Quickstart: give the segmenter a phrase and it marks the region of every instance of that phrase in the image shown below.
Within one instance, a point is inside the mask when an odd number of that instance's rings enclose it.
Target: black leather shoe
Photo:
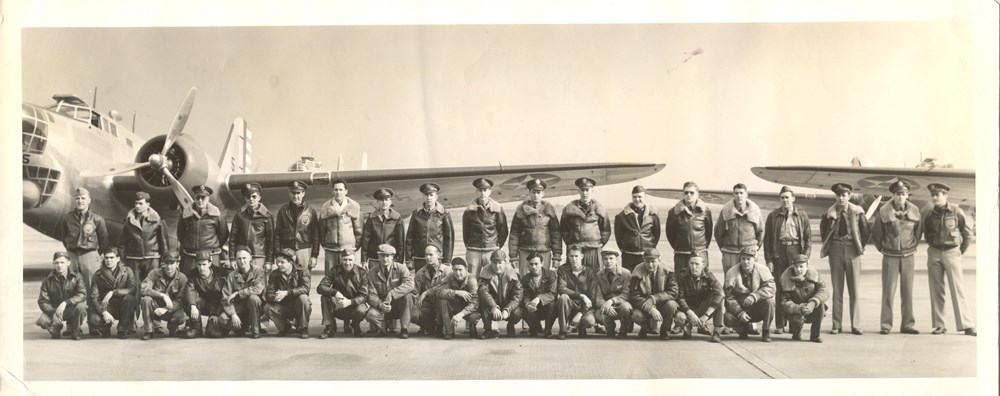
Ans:
[[[963,330],[965,335],[972,336],[977,336],[977,332],[975,328],[968,328]]]
[[[920,334],[919,330],[918,330],[914,328],[905,328],[901,330],[901,333],[910,334],[915,335]]]
[[[306,339],[310,338],[309,334],[307,329],[302,329],[299,335],[300,340],[301,339]]]
[[[647,329],[643,328],[640,328],[638,335],[639,338],[644,338],[646,337],[648,333]]]
[[[764,330],[761,335],[762,339],[761,337],[762,342],[766,342],[767,343],[771,342],[770,332],[768,330]]]
[[[863,333],[861,329],[859,328],[852,328],[851,333],[855,335],[862,335]]]
[[[400,329],[398,337],[401,339],[409,339],[408,330],[404,328],[402,329]]]
[[[711,336],[710,342],[716,343],[720,343],[721,341],[721,337],[719,332],[718,331],[714,331]]]
[[[72,333],[71,338],[75,341],[77,341],[81,339],[81,334],[79,331]]]
[[[798,341],[801,340],[801,334],[799,333],[793,333],[792,338],[791,336],[792,340]]]
[[[810,341],[814,343],[823,343],[823,342],[822,338],[818,337],[814,338],[810,338]]]
[[[561,340],[565,340],[567,334],[563,332],[560,332],[556,337],[556,339]]]
[[[153,333],[149,332],[145,332],[140,339],[144,341],[149,340],[152,338],[153,338]]]

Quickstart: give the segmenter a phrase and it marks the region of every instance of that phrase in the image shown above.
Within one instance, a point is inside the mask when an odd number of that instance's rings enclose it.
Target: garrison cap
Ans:
[[[640,185],[635,185],[631,191],[631,194],[644,193],[646,190],[644,186]]]
[[[704,261],[707,261],[707,252],[703,251],[699,252],[693,252],[690,256],[688,260],[689,263],[692,259],[700,259]]]
[[[60,258],[65,258],[70,261],[70,258],[67,252],[63,251],[58,251],[53,254],[53,258],[52,260],[54,261]]]
[[[533,178],[526,183],[526,187],[530,190],[537,190],[541,191],[547,189],[547,184],[543,181],[537,178]]]
[[[950,191],[950,187],[945,184],[941,183],[931,183],[927,185],[928,190],[933,194],[937,192],[948,192]]]
[[[655,248],[645,248],[643,251],[643,256],[642,254],[643,259],[658,258],[660,257],[660,252]]]
[[[509,257],[507,252],[506,251],[501,249],[496,249],[498,250],[493,251],[490,258],[491,262],[500,262],[507,261]]]
[[[800,254],[794,258],[792,262],[793,264],[804,263],[808,263],[808,256],[803,254]]]
[[[283,257],[287,259],[289,261],[294,262],[295,252],[295,250],[290,248],[285,248],[276,253],[276,257],[275,258]]]
[[[839,195],[846,191],[847,192],[853,192],[853,186],[847,183],[836,183],[831,186],[831,191],[838,195]]]
[[[90,192],[86,188],[80,187],[79,187],[74,190],[74,197],[77,196],[90,196]]]
[[[790,193],[794,195],[794,192],[790,187],[786,186],[782,186],[782,187],[779,192],[779,195],[785,193]]]
[[[905,188],[906,192],[909,192],[910,188],[910,186],[908,182],[902,180],[898,180],[890,185],[889,187],[889,191],[894,194],[898,191],[903,188]]]
[[[487,178],[478,178],[473,181],[472,185],[478,189],[484,189],[491,188],[494,186],[494,182],[491,180]]]
[[[461,257],[454,257],[451,262],[451,266],[454,267],[454,266],[459,265],[463,266],[467,268],[468,266],[466,261]]]
[[[426,183],[422,184],[419,188],[419,191],[423,194],[428,194],[432,192],[437,192],[441,190],[440,186],[438,184],[434,183],[430,182],[432,183]]]
[[[213,190],[209,187],[204,185],[197,185],[193,187],[192,188],[192,192],[193,192],[195,196],[209,196],[213,194]]]
[[[386,244],[382,244],[378,246],[378,250],[377,254],[380,255],[394,255],[396,254],[396,250],[392,245]]]
[[[740,249],[740,251],[739,255],[742,256],[747,256],[752,257],[756,256],[757,252],[757,247],[755,246],[748,246]]]
[[[202,250],[198,252],[197,251],[196,258],[195,256],[196,261],[212,261],[212,256],[211,251],[207,250]]]
[[[585,177],[581,177],[581,178],[576,179],[574,183],[577,187],[581,189],[587,187],[593,187],[597,185],[596,181],[593,179]]]
[[[602,257],[603,256],[612,255],[616,256],[620,256],[620,252],[616,249],[612,248],[603,248],[601,252]]]
[[[135,201],[144,200],[148,202],[149,202],[150,198],[149,194],[143,191],[137,191],[135,195]]]
[[[173,251],[172,250],[167,252],[161,257],[161,261],[168,263],[178,262],[180,261],[180,257],[178,253],[179,252]]]
[[[289,182],[288,187],[289,191],[296,192],[303,192],[308,188],[306,184],[300,181],[295,181]]]
[[[248,197],[255,192],[259,194],[261,190],[261,184],[254,182],[245,184],[241,189],[241,192],[244,197]]]
[[[390,188],[380,188],[375,191],[373,195],[374,199],[379,200],[383,200],[394,197],[394,191]]]

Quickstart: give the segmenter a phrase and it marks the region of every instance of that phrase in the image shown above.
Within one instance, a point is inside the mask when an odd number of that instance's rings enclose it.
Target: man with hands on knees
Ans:
[[[740,339],[747,339],[753,322],[762,321],[762,342],[770,342],[770,325],[774,317],[775,302],[774,304],[775,281],[767,267],[756,263],[754,258],[757,250],[754,246],[741,248],[739,265],[733,267],[727,272],[724,287],[726,298],[725,302],[726,310],[724,321],[726,325],[736,329]]]
[[[399,338],[407,339],[413,299],[409,297],[414,287],[414,281],[412,275],[405,265],[394,261],[396,250],[392,245],[384,244],[379,246],[379,264],[373,268],[370,268],[367,274],[367,300],[369,308],[366,315],[368,320],[378,328],[378,336],[383,337],[387,335],[386,322],[393,319],[399,319],[401,325]]]
[[[482,269],[479,279],[479,297],[481,314],[483,318],[485,329],[480,339],[493,338],[498,336],[500,332],[492,330],[492,322],[503,320],[507,321],[506,329],[508,337],[513,337],[515,333],[515,326],[521,319],[521,311],[520,306],[523,295],[523,291],[518,272],[509,265],[507,252],[503,250],[494,250],[490,258],[491,263]]]
[[[477,329],[479,300],[477,291],[478,287],[477,278],[469,273],[467,264],[462,257],[454,257],[451,262],[452,271],[444,280],[437,293],[438,313],[442,327],[442,335],[444,339],[449,340],[455,337],[455,328],[460,320],[464,319],[470,331],[470,338],[478,338]]]
[[[270,317],[278,331],[279,336],[290,334],[292,326],[290,322],[294,320],[300,338],[309,339],[308,325],[311,312],[311,302],[309,298],[310,280],[310,274],[308,270],[295,268],[292,264],[296,253],[293,249],[285,248],[276,257],[277,270],[271,272],[266,283],[266,291],[267,309]]]
[[[102,337],[109,337],[112,323],[118,320],[117,333],[118,339],[125,339],[132,331],[133,322],[135,315],[137,290],[134,272],[129,268],[119,264],[119,256],[114,248],[105,252],[102,256],[102,267],[94,274],[91,282],[89,327],[93,330],[97,330]]]
[[[220,319],[224,325],[241,336],[249,330],[251,339],[259,339],[261,332],[259,319],[263,312],[263,300],[262,295],[265,289],[265,277],[263,269],[252,265],[252,258],[247,247],[239,245],[236,249],[236,268],[227,274],[222,296],[223,311],[220,315]]]
[[[209,251],[203,251],[196,254],[196,267],[189,280],[186,295],[186,304],[190,316],[186,329],[186,338],[195,338],[203,335],[213,338],[218,338],[229,332],[221,324],[220,316],[223,312],[223,291],[225,287],[226,277],[222,275],[221,271],[212,267],[212,258]],[[203,328],[201,317],[207,317],[207,325]]]
[[[659,330],[659,338],[663,340],[669,340],[668,328],[671,326],[667,320],[673,318],[678,308],[676,300],[678,293],[678,288],[674,273],[659,260],[659,251],[655,248],[645,248],[643,254],[644,262],[635,268],[630,281],[630,300],[633,306],[639,306],[633,313],[633,322],[638,323],[640,327],[639,337],[643,338],[650,333],[656,334]]]
[[[39,293],[38,304],[42,312],[35,324],[42,328],[48,330],[53,339],[59,339],[64,324],[68,325],[68,334],[74,340],[80,340],[80,328],[86,315],[86,291],[82,277],[69,269],[71,264],[69,253],[58,250],[53,256],[53,271],[43,280]]]
[[[607,337],[625,338],[632,329],[633,325],[632,321],[633,307],[628,300],[629,294],[629,282],[631,278],[631,272],[627,269],[622,267],[619,261],[620,252],[612,248],[605,248],[602,252],[602,260],[605,267],[596,275],[595,308],[596,322],[605,324]],[[616,319],[621,321],[621,328],[616,332]]]
[[[318,338],[323,339],[335,336],[337,330],[336,319],[340,319],[344,321],[346,331],[356,337],[362,337],[360,323],[364,318],[368,309],[367,302],[367,271],[360,265],[356,264],[354,251],[347,249],[340,252],[342,256],[337,268],[331,268],[324,276],[317,288],[317,293],[321,294],[321,305],[324,329]]]
[[[167,320],[169,335],[175,335],[178,327],[186,321],[187,317],[182,306],[183,294],[187,287],[188,279],[179,269],[180,263],[180,256],[175,252],[170,252],[163,258],[163,265],[159,268],[154,270],[142,281],[140,290],[142,315],[144,323],[144,333],[141,340],[148,340],[153,337],[152,324],[154,320]]]
[[[793,340],[800,340],[803,323],[811,323],[810,341],[817,343],[823,343],[820,335],[822,320],[825,314],[826,307],[825,302],[829,297],[829,290],[817,271],[809,267],[808,257],[802,254],[793,260],[793,264],[780,275],[782,294],[781,308],[784,312],[789,324]]]
[[[557,277],[554,271],[543,267],[543,255],[538,252],[531,252],[526,257],[527,272],[521,278],[523,294],[523,313],[524,321],[529,325],[529,336],[538,336],[542,330],[542,321],[545,320],[544,333],[547,338],[551,337],[555,311],[554,306],[557,293]]]
[[[584,252],[582,247],[578,245],[570,245],[567,254],[568,261],[557,269],[557,290],[559,295],[556,302],[556,314],[558,318],[560,329],[557,339],[564,340],[568,332],[572,331],[574,327],[580,337],[585,337],[587,333],[586,329],[593,326],[596,321],[593,311],[593,301],[596,271],[584,264]]]
[[[722,306],[724,298],[723,286],[708,269],[706,260],[703,256],[705,252],[699,252],[691,256],[688,261],[688,268],[676,276],[679,290],[678,300],[678,311],[674,318],[675,324],[682,330],[684,339],[691,338],[692,327],[697,327],[700,333],[708,334],[711,329],[711,342],[717,343],[721,341],[720,332],[723,326]]]

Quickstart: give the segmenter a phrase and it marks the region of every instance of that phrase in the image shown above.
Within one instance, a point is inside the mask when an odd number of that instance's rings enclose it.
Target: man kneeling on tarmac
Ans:
[[[89,325],[92,332],[96,329],[102,337],[110,337],[112,323],[117,320],[117,335],[119,339],[125,339],[133,331],[133,322],[137,303],[136,298],[137,292],[134,272],[129,268],[120,264],[119,257],[115,249],[110,249],[102,254],[102,267],[94,273],[91,283]]]
[[[782,294],[781,307],[788,321],[793,340],[801,340],[801,331],[804,323],[811,323],[810,342],[823,343],[820,335],[821,324],[826,310],[825,302],[829,297],[829,290],[817,271],[809,267],[808,257],[803,254],[794,259],[793,264],[782,273],[780,278]]]
[[[201,251],[196,254],[196,269],[190,274],[186,296],[188,312],[190,318],[187,325],[186,338],[195,338],[204,335],[210,338],[218,338],[228,333],[219,316],[223,313],[223,295],[226,279],[221,270],[212,267],[212,256],[210,251]],[[202,316],[208,318],[203,332]]]
[[[270,272],[266,288],[267,309],[270,317],[278,331],[278,336],[290,335],[292,331],[291,321],[294,320],[296,329],[301,339],[309,339],[308,325],[311,312],[311,302],[309,298],[310,286],[310,274],[308,269],[297,269],[293,265],[295,250],[287,248],[279,252],[276,257],[277,270]]]
[[[687,339],[691,338],[692,327],[697,327],[701,333],[708,334],[711,325],[711,342],[721,342],[719,331],[723,326],[722,307],[724,296],[722,285],[707,267],[703,253],[696,253],[689,258],[687,269],[682,271],[677,277],[679,291],[678,300],[678,311],[674,318],[674,322],[683,332],[682,338]]]
[[[774,303],[775,283],[773,277],[767,267],[756,263],[754,258],[757,251],[756,247],[751,246],[742,248],[739,255],[739,265],[733,267],[727,272],[724,288],[726,296],[725,302],[726,306],[725,321],[726,326],[736,329],[740,339],[747,339],[753,322],[762,321],[762,342],[770,342],[770,326],[774,317],[775,301]]]
[[[240,245],[236,250],[236,268],[227,275],[222,295],[223,312],[219,318],[227,328],[240,336],[249,331],[251,339],[259,339],[261,335],[260,318],[263,311],[263,300],[260,296],[264,293],[265,276],[262,268],[252,265],[252,258],[248,248]]]
[[[70,262],[69,255],[65,252],[60,251],[53,254],[53,271],[43,280],[39,293],[38,304],[42,312],[35,324],[42,328],[48,330],[53,339],[60,338],[63,325],[68,325],[68,334],[74,340],[80,340],[81,327],[83,320],[86,315],[86,292],[82,277],[78,274],[69,271]]]
[[[162,258],[162,266],[150,272],[142,282],[140,289],[141,300],[140,304],[144,325],[144,333],[141,340],[147,340],[153,337],[152,321],[157,320],[168,320],[168,331],[171,336],[175,335],[179,326],[188,319],[182,306],[185,291],[187,287],[188,279],[179,269],[180,256],[175,252],[170,252]]]
[[[466,261],[460,257],[454,257],[451,263],[452,271],[445,278],[437,294],[439,320],[442,325],[442,337],[447,340],[453,339],[455,335],[455,328],[459,320],[464,319],[470,331],[470,338],[478,338],[477,325],[479,318],[478,308],[479,304],[477,291],[478,287],[477,278],[469,273]]]

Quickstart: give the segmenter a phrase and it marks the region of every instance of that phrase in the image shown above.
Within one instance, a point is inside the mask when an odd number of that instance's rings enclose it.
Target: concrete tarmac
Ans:
[[[392,380],[531,379],[783,378],[976,377],[977,339],[956,332],[949,299],[946,313],[950,334],[932,336],[925,246],[921,246],[917,253],[914,298],[916,325],[922,335],[898,334],[898,324],[890,335],[878,335],[881,287],[881,256],[872,249],[864,256],[860,303],[864,335],[829,335],[831,315],[824,318],[823,344],[791,341],[790,334],[772,335],[774,343],[762,343],[757,336],[745,341],[725,335],[721,344],[708,343],[707,336],[695,335],[693,340],[638,339],[634,333],[625,341],[607,339],[597,334],[582,340],[572,336],[564,341],[519,337],[511,339],[471,340],[463,336],[451,341],[416,335],[417,326],[410,326],[411,338],[352,338],[341,333],[331,339],[317,340],[321,328],[319,296],[313,293],[309,340],[275,337],[273,327],[264,338],[193,339],[159,338],[150,341],[106,339],[54,340],[33,324],[39,313],[36,302],[41,276],[49,271],[48,261],[60,243],[26,232],[23,330],[26,380],[134,380]],[[971,309],[976,310],[976,260],[973,247],[965,260],[965,287]],[[811,264],[829,281],[828,264],[815,253]],[[718,272],[721,258],[714,246],[710,254],[710,268]],[[323,275],[315,271],[312,280],[313,290]],[[670,248],[664,241],[660,250],[669,258]],[[845,329],[851,326],[845,312]],[[899,320],[898,296],[895,316]]]

